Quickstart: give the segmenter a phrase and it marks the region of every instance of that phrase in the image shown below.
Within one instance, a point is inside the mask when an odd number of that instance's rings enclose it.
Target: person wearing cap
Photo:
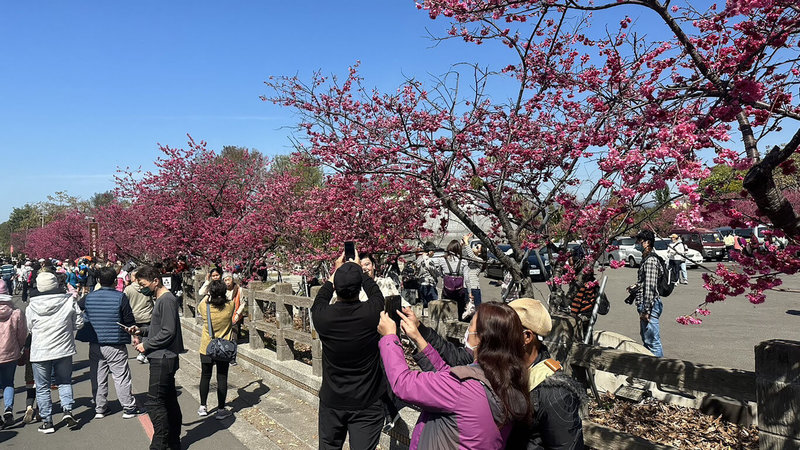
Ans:
[[[71,295],[64,293],[54,273],[42,272],[37,275],[36,282],[38,295],[32,296],[26,312],[26,323],[32,337],[30,357],[36,385],[36,397],[43,422],[38,431],[47,434],[54,432],[52,417],[51,374],[55,371],[55,383],[58,387],[61,406],[63,413],[63,420],[71,428],[77,426],[77,421],[71,412],[74,403],[72,384],[72,357],[76,352],[74,335],[83,325],[83,317],[77,303]]]
[[[523,327],[525,355],[524,362],[528,370],[528,386],[533,415],[533,421],[529,427],[518,426],[513,429],[507,447],[517,449],[583,449],[584,444],[580,411],[584,396],[582,387],[574,380],[562,372],[560,363],[552,358],[542,338],[550,334],[552,327],[552,320],[546,307],[540,301],[529,298],[520,298],[509,303],[519,317]],[[419,337],[435,349],[449,366],[467,365],[473,362],[475,353],[470,344],[468,329],[464,340],[466,347],[457,346],[421,323],[411,308],[402,310],[412,326],[405,332],[413,339],[414,329],[418,329]],[[430,371],[435,368],[421,350],[412,356],[423,371]]]
[[[642,260],[637,275],[637,282],[627,288],[628,292],[635,294],[635,302],[640,320],[640,333],[643,345],[657,357],[663,357],[663,350],[660,335],[660,329],[659,318],[663,311],[663,305],[658,292],[658,279],[661,272],[661,263],[654,251],[655,234],[649,230],[642,230],[636,235],[637,247],[641,248]]]
[[[504,303],[486,302],[478,307],[466,332],[466,344],[475,352],[475,362],[467,365],[452,367],[442,360],[435,348],[422,339],[411,319],[398,311],[403,329],[434,367],[434,371],[420,372],[409,368],[397,332],[397,324],[383,311],[378,329],[383,336],[379,344],[383,363],[390,386],[397,397],[421,410],[410,441],[409,449],[464,449],[489,450],[506,448],[512,429],[530,421],[531,406],[527,388],[528,378],[523,358],[525,349],[523,327],[518,316],[510,306]]]
[[[15,307],[8,289],[4,281],[0,279],[0,389],[3,393],[4,407],[0,423],[0,428],[7,428],[12,426],[14,422],[13,415],[13,408],[15,392],[14,385],[14,377],[18,361],[22,355],[28,333],[24,315],[21,310]]]
[[[320,449],[341,449],[348,433],[351,449],[373,449],[377,447],[384,422],[384,397],[387,389],[385,376],[381,366],[378,345],[380,338],[377,328],[384,305],[384,298],[376,282],[363,272],[357,252],[355,259],[345,262],[343,255],[335,261],[333,274],[321,287],[316,296],[311,310],[313,323],[323,347],[322,366],[322,381],[319,393],[319,405],[318,428]],[[367,295],[367,302],[358,301],[362,287]],[[338,302],[330,303],[335,291]]]
[[[669,244],[667,253],[669,258],[669,264],[680,268],[680,278],[679,280],[680,284],[688,284],[688,277],[686,261],[686,255],[688,251],[688,247],[677,234],[673,233],[670,236],[672,242]]]

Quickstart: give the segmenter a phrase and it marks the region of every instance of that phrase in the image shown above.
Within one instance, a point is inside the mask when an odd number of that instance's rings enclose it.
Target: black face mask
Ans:
[[[634,247],[634,249],[640,252],[643,252],[644,250],[644,248],[642,244],[640,243],[636,243]]]

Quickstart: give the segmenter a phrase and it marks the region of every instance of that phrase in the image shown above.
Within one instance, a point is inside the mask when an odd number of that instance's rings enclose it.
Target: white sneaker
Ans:
[[[471,316],[475,313],[475,309],[474,302],[470,301],[466,307],[464,312],[462,314],[462,320],[464,320]]]
[[[218,409],[215,415],[215,419],[220,420],[226,419],[232,415],[232,413],[229,409],[221,408],[223,409]]]
[[[203,416],[201,417],[208,416],[208,414],[206,406],[202,405],[201,405],[198,410],[197,412],[198,416]]]

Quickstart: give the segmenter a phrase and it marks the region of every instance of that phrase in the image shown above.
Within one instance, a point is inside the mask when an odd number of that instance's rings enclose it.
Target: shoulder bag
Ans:
[[[211,314],[210,305],[207,301],[206,305],[207,309],[207,315],[208,331],[211,338],[206,350],[206,355],[215,361],[226,362],[230,362],[235,359],[237,351],[237,343],[228,339],[220,338],[215,337],[210,316]]]

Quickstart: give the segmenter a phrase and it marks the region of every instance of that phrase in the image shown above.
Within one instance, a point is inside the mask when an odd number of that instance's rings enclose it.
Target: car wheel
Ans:
[[[628,264],[629,266],[634,268],[637,266],[635,258],[633,256],[629,256],[628,260]]]

